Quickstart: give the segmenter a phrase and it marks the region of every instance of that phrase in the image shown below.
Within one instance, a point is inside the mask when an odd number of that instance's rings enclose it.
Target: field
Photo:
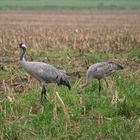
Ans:
[[[52,139],[55,140],[59,139],[66,140],[88,140],[92,139],[101,140],[114,140],[130,140],[132,139],[139,140],[140,138],[140,83],[140,15],[139,11],[133,11],[128,11],[80,11],[64,11],[60,12],[52,11],[1,11],[0,14],[0,96],[0,140],[48,140]],[[27,55],[27,59],[30,60],[42,61],[53,65],[61,69],[65,69],[69,75],[72,87],[71,92],[64,86],[59,87],[49,83],[46,87],[48,93],[46,103],[43,108],[39,103],[40,98],[41,86],[36,80],[31,77],[21,68],[19,59],[20,51],[16,47],[19,42],[25,42],[28,46]],[[80,84],[85,82],[85,75],[87,68],[94,63],[107,60],[116,62],[121,64],[125,69],[107,78],[109,84],[109,88],[102,80],[102,88],[100,96],[98,90],[98,81],[94,80],[92,84],[87,87],[81,92],[79,92],[78,88]],[[60,102],[56,95],[56,91],[64,102],[65,106]]]
[[[101,9],[99,10],[106,9],[120,9],[135,9],[139,10],[140,8],[140,4],[139,0],[116,0],[118,1],[112,0],[2,0],[0,2],[0,10],[19,9],[27,10],[27,9],[31,10],[32,9],[41,10],[45,9],[44,10],[52,9],[55,10],[74,9],[72,10],[83,9]]]

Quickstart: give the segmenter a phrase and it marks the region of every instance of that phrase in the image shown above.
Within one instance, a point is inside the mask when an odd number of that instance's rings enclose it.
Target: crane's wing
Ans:
[[[99,65],[98,66],[97,68],[96,66],[96,72],[95,72],[97,75],[101,75],[103,77],[109,76],[110,75],[116,71],[120,69],[120,65],[117,64],[112,62],[104,62]]]
[[[36,78],[41,81],[42,80],[44,80],[46,82],[52,82],[56,81],[56,80],[60,74],[60,71],[54,67],[48,64],[41,62],[28,62],[28,65],[30,65],[30,70],[28,67],[27,71]]]

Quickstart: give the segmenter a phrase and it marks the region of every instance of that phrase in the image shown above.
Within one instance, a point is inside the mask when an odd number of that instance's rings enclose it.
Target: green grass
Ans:
[[[89,59],[91,63],[97,63],[98,62],[110,60],[114,58],[114,55],[110,53],[105,54],[107,53],[104,54],[101,52],[97,50],[94,51],[88,54],[88,59]]]
[[[47,93],[48,91],[47,101],[46,101],[43,109],[40,103],[40,92],[41,88],[29,90],[28,92],[14,95],[14,93],[10,95],[16,99],[12,102],[11,102],[3,95],[0,96],[0,135],[2,140],[8,140],[23,139],[32,140],[61,139],[70,139],[74,140],[81,139],[114,139],[118,140],[123,139],[130,140],[134,138],[138,140],[140,139],[140,126],[139,121],[140,111],[140,103],[139,101],[140,97],[139,93],[140,89],[138,77],[139,77],[139,71],[135,72],[128,71],[124,70],[113,75],[107,79],[111,90],[109,90],[103,80],[102,83],[102,90],[99,96],[98,91],[98,83],[95,79],[93,82],[93,88],[91,85],[85,88],[83,92],[79,94],[76,84],[77,80],[73,80],[71,84],[73,89],[70,91],[64,86],[54,88],[54,85],[47,85]],[[93,63],[103,60],[103,59],[110,60],[114,59],[115,55],[110,53],[105,53],[98,51],[93,51],[87,55],[87,58]],[[64,113],[60,102],[57,99],[57,116],[54,120],[53,112],[54,108],[54,94],[57,90],[63,100],[66,106],[69,115],[69,119],[67,119]],[[130,57],[130,54],[132,59],[136,57],[139,58],[139,50],[134,50],[128,51],[126,50],[122,52],[124,55],[117,54],[117,59],[125,59]],[[68,53],[72,56],[76,54],[72,51],[59,51],[55,56],[53,51],[49,51],[51,52],[47,52],[50,59],[50,63],[54,61],[52,56],[61,57],[65,60]],[[118,93],[118,102],[112,106],[111,103],[112,99],[116,92]],[[36,53],[33,58],[42,60],[38,52],[38,57]],[[28,55],[33,53],[29,51]],[[19,74],[16,72],[17,76]]]
[[[9,76],[9,72],[4,70],[0,70],[0,79],[4,79]]]
[[[140,50],[137,50],[130,53],[130,51],[128,56],[132,58],[140,58]]]
[[[90,9],[88,8],[95,9],[140,9],[140,4],[139,0],[120,0],[116,1],[112,0],[78,0],[3,0],[5,1],[0,1],[0,9],[46,9],[46,10],[50,8],[57,9]]]
[[[123,72],[120,76],[117,74],[110,79],[114,80],[115,86],[119,93],[119,98],[126,97],[125,101],[119,102],[115,106],[109,107],[114,93],[114,89],[112,89],[111,93],[107,91],[107,87],[102,83],[104,87],[99,97],[98,90],[98,86],[96,83],[94,89],[88,86],[85,90],[81,95],[77,94],[77,89],[73,87],[71,91],[69,91],[63,87],[57,87],[56,91],[58,91],[61,97],[64,101],[68,111],[70,117],[69,121],[66,119],[59,101],[57,101],[57,115],[56,119],[53,118],[54,98],[54,91],[53,86],[48,86],[48,97],[49,101],[47,101],[44,107],[44,111],[42,112],[42,108],[39,102],[40,96],[39,91],[31,91],[27,93],[14,96],[16,101],[12,103],[8,101],[8,100],[1,96],[0,128],[1,137],[5,140],[8,139],[12,140],[19,139],[32,139],[36,140],[57,139],[93,139],[97,138],[108,139],[133,139],[134,136],[138,140],[140,137],[139,131],[140,129],[139,122],[140,111],[139,113],[140,107],[139,100],[140,96],[139,91],[140,91],[140,87],[134,83],[137,74],[130,73],[124,75]],[[103,121],[99,119],[99,113],[103,117]],[[82,98],[82,104],[79,103],[80,98]],[[134,76],[128,76],[132,74]]]

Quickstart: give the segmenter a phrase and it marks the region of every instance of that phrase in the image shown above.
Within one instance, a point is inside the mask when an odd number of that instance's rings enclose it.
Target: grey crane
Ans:
[[[68,87],[70,91],[71,88],[70,83],[68,79],[68,77],[64,71],[62,70],[60,70],[56,68],[55,67],[48,64],[47,63],[39,62],[26,61],[25,57],[26,53],[27,46],[25,44],[21,43],[17,46],[21,49],[21,52],[20,61],[23,68],[31,75],[39,81],[41,82],[42,86],[41,98],[40,100],[42,104],[45,97],[46,99],[46,89],[45,87],[46,83],[55,83],[59,86],[60,85],[64,85]]]
[[[79,86],[80,90],[81,90],[85,87],[91,82],[93,78],[98,79],[99,83],[99,94],[101,90],[101,84],[100,80],[103,79],[104,79],[107,85],[108,85],[107,80],[106,82],[106,77],[110,76],[111,74],[119,70],[123,69],[124,68],[120,65],[114,62],[110,62],[111,61],[107,62],[102,62],[94,64],[89,67],[87,71],[86,78],[86,83],[82,85]]]

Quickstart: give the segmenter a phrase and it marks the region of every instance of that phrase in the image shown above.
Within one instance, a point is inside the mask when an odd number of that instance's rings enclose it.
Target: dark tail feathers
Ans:
[[[109,63],[113,65],[111,66],[115,67],[113,68],[117,70],[124,69],[123,66],[122,66],[119,64],[115,62],[110,61]]]

